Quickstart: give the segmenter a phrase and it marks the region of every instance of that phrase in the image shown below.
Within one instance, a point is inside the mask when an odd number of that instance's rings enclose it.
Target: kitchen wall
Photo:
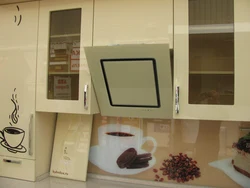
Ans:
[[[156,181],[161,181],[167,183],[179,183],[181,180],[181,184],[211,186],[225,188],[234,188],[241,187],[237,182],[246,180],[239,174],[234,178],[235,171],[231,163],[232,158],[235,154],[235,150],[231,148],[233,143],[238,141],[238,138],[248,133],[239,129],[239,127],[249,126],[250,123],[244,122],[208,121],[190,120],[173,120],[151,119],[124,118],[112,117],[103,117],[100,115],[95,115],[94,119],[91,143],[90,151],[88,172],[101,175],[121,177],[143,180]],[[183,174],[180,180],[177,175],[180,179],[180,175],[175,173],[172,178],[164,175],[162,170],[169,172],[163,165],[164,160],[170,160],[164,164],[166,166],[172,163],[170,155],[181,155],[178,153],[182,153],[180,158],[190,159],[190,164],[177,162],[177,164],[190,166],[195,165],[193,171],[189,171],[196,176],[187,176]],[[127,158],[119,155],[129,148],[134,148],[127,151]],[[139,162],[142,157],[144,161]],[[132,162],[135,156],[138,157]],[[128,168],[123,168],[126,164]],[[138,154],[145,154],[143,156]]]

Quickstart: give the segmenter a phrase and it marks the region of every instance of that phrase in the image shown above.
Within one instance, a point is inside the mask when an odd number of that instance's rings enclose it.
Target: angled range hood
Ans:
[[[173,114],[172,78],[170,58],[169,44],[134,44],[132,45],[100,46],[85,47],[85,51],[88,64],[100,109],[102,116],[134,117],[147,118],[172,118]]]

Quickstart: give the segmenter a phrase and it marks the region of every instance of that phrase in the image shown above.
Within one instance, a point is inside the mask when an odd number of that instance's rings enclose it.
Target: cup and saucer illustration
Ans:
[[[22,129],[14,126],[12,125],[17,125],[19,120],[19,106],[17,98],[16,89],[15,87],[11,99],[11,101],[14,106],[12,113],[9,116],[10,123],[9,121],[10,126],[9,127],[5,127],[1,132],[0,130],[0,139],[2,139],[2,142],[1,140],[0,144],[10,152],[13,153],[24,153],[28,150],[22,145],[25,135],[25,131]]]
[[[157,147],[157,143],[153,137],[143,137],[142,130],[138,128],[127,125],[118,124],[107,124],[99,127],[98,132],[98,145],[90,147],[89,161],[101,169],[107,172],[115,174],[124,175],[131,175],[140,173],[149,169],[155,165],[156,161],[155,157],[153,155]],[[141,148],[146,141],[150,141],[153,142],[153,147],[152,151],[146,151]]]
[[[22,144],[25,134],[24,130],[21,129],[16,127],[6,127],[2,130],[4,131],[0,131],[1,135],[0,134],[0,139],[2,139],[2,142],[1,140],[0,144],[10,152],[15,153],[19,152],[20,153],[24,153],[27,151],[26,149]]]

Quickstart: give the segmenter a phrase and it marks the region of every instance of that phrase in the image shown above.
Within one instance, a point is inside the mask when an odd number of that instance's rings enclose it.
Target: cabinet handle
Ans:
[[[13,160],[7,159],[3,159],[3,162],[10,163],[19,164],[23,163],[19,160]]]
[[[29,155],[32,156],[33,154],[32,146],[32,142],[33,128],[33,114],[30,115],[29,130],[29,146],[28,144],[29,150]]]
[[[180,109],[179,102],[179,86],[177,86],[175,92],[175,111],[178,115]]]
[[[84,107],[87,111],[88,107],[87,102],[87,95],[88,87],[87,83],[84,87]]]

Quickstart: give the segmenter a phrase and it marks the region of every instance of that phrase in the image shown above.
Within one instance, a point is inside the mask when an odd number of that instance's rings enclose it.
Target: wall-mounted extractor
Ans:
[[[173,105],[172,78],[169,44],[134,44],[132,45],[98,46],[90,47],[85,47],[85,52],[97,97],[101,114],[105,116],[135,117],[146,118],[172,118],[173,114]]]

